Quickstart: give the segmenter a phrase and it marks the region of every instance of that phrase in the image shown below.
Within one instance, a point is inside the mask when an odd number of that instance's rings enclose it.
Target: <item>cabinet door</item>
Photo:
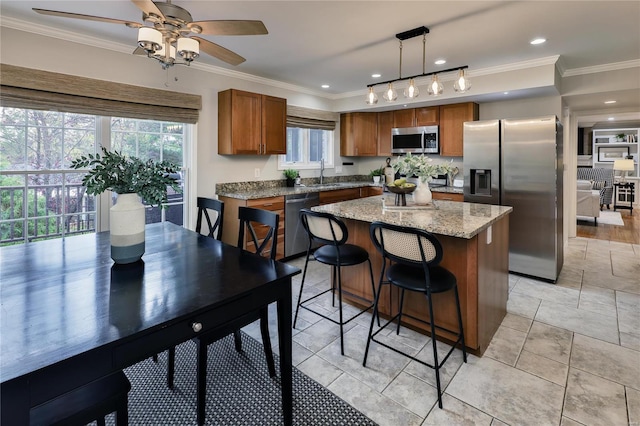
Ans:
[[[440,156],[463,156],[463,123],[467,121],[474,121],[478,120],[478,104],[474,103],[460,103],[462,104],[443,105],[439,107],[440,121],[439,135],[440,145]]]
[[[397,110],[393,111],[394,119],[394,123],[393,127],[400,128],[412,127],[416,126],[415,121],[415,109],[409,108],[411,109],[407,109]]]
[[[262,104],[261,95],[243,91],[233,90],[231,98],[231,128],[232,150],[233,154],[259,154],[261,139]]]
[[[319,195],[320,205],[327,204],[335,203],[350,200],[360,198],[360,188],[349,188],[347,189],[342,189],[327,191],[321,191]]]
[[[453,193],[438,192],[432,191],[432,198],[436,200],[446,200],[450,201],[463,202],[464,198],[463,194]]]
[[[346,113],[341,115],[341,128],[340,151],[343,156],[377,156],[377,113]]]
[[[391,131],[393,127],[393,111],[387,111],[378,113],[377,127],[378,141],[378,156],[391,156],[392,141],[391,136]]]
[[[439,125],[439,107],[425,107],[421,108],[416,108],[415,112],[416,126],[424,126]]]
[[[286,99],[262,95],[262,147],[258,153],[269,155],[274,154],[286,154]]]

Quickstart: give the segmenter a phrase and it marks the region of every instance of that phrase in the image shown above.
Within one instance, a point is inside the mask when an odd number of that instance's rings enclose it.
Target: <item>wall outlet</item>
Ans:
[[[342,173],[343,171],[342,166],[335,166],[335,173],[338,174]]]
[[[259,178],[260,176],[260,168],[255,168],[254,171],[254,177]]]

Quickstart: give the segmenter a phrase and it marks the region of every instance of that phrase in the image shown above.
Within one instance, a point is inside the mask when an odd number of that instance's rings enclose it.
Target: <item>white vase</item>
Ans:
[[[118,194],[116,204],[110,208],[110,228],[111,256],[115,263],[122,264],[132,263],[140,260],[145,251],[145,208],[137,194],[133,193],[127,194]]]
[[[418,183],[416,188],[413,192],[413,198],[415,203],[419,205],[426,205],[432,202],[432,194],[427,182],[424,182],[420,179],[418,179]]]
[[[380,184],[380,178],[382,177],[378,176],[373,176],[373,179],[374,183],[378,184],[379,182]]]

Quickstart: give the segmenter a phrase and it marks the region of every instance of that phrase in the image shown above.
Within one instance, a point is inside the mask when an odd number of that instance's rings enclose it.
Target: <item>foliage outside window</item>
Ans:
[[[287,127],[287,155],[279,155],[278,165],[278,169],[281,170],[292,168],[299,169],[319,169],[321,160],[324,159],[326,168],[333,168],[333,158],[334,132],[329,130],[303,128],[291,127]]]

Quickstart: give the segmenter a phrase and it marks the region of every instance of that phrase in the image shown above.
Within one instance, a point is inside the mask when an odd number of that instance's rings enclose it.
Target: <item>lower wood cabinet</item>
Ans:
[[[361,198],[361,188],[346,188],[344,189],[340,189],[328,191],[324,191],[320,192],[320,204],[328,204],[340,202],[354,199]]]
[[[284,256],[285,234],[285,205],[284,196],[245,200],[221,196],[219,199],[225,203],[225,208],[222,241],[235,246],[238,242],[239,227],[238,210],[240,206],[250,207],[272,211],[279,214],[279,228],[277,234],[277,252],[276,259],[282,259]],[[260,226],[255,227],[257,237],[261,239],[265,236],[267,231],[266,227]],[[251,251],[255,251],[250,235],[246,235],[245,244],[245,248]],[[270,256],[270,252],[264,252],[263,255]]]
[[[450,201],[463,202],[464,198],[463,194],[454,193],[438,192],[432,191],[432,199],[437,200],[445,200]]]

